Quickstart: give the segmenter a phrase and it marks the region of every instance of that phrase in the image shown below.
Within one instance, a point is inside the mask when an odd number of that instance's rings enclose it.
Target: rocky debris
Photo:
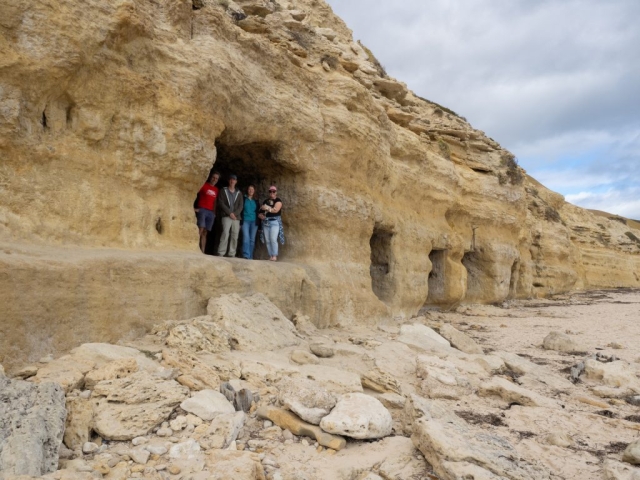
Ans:
[[[324,417],[320,423],[320,427],[325,431],[333,434],[346,436],[358,439],[368,439],[381,438],[391,434],[392,430],[392,418],[390,413],[378,399],[361,393],[350,393],[342,396],[330,414]]]
[[[128,376],[138,371],[138,364],[135,358],[124,358],[126,359],[115,360],[87,373],[84,379],[84,387],[89,390],[93,389],[98,382],[105,380],[109,380],[121,378]]]
[[[630,388],[640,394],[640,383],[633,369],[625,362],[620,360],[607,363],[603,363],[593,358],[590,358],[584,361],[585,369],[585,374],[587,378],[594,380],[598,380],[608,386],[615,387],[623,387]]]
[[[202,447],[206,450],[213,449],[226,449],[236,440],[247,419],[245,412],[240,411],[233,413],[223,413],[216,416],[211,423],[202,434],[196,434],[195,438]]]
[[[553,350],[568,353],[575,353],[584,352],[588,349],[574,339],[565,334],[555,331],[548,334],[544,339],[543,344],[543,348],[547,350]]]
[[[214,323],[218,325],[227,333],[230,345],[234,350],[249,351],[277,350],[287,347],[298,345],[300,341],[298,334],[292,322],[285,317],[279,309],[262,294],[256,294],[243,298],[236,294],[232,294],[210,299],[206,310]]]
[[[206,477],[209,480],[228,480],[230,477],[238,480],[266,480],[263,467],[258,454],[242,451],[220,450],[212,450],[207,455],[205,461],[209,470]]]
[[[200,390],[216,388],[220,383],[220,379],[228,379],[230,375],[240,376],[240,369],[226,368],[222,371],[216,369],[211,366],[206,364],[198,357],[192,354],[182,351],[176,351],[172,349],[162,349],[162,362],[168,367],[176,369],[178,374],[176,381],[192,390]]]
[[[277,386],[279,391],[278,398],[282,406],[298,415],[301,419],[311,424],[318,425],[324,416],[329,414],[336,404],[336,397],[319,384],[309,379],[296,377],[282,379]]]
[[[206,316],[196,318],[185,323],[180,323],[174,326],[169,326],[165,341],[167,346],[179,349],[187,349],[194,352],[202,351],[213,352],[224,352],[230,349],[228,334],[223,330],[219,324],[214,323],[210,317]]]
[[[178,443],[172,446],[169,451],[169,457],[173,459],[190,459],[195,457],[201,452],[201,448],[199,443],[193,439],[190,439],[184,442]]]
[[[90,400],[79,396],[74,396],[68,395],[66,401],[67,416],[63,439],[64,443],[69,449],[74,450],[81,448],[83,444],[89,442],[93,423],[93,405]]]
[[[505,368],[505,363],[499,356],[495,355],[483,355],[474,357],[474,361],[484,368],[487,372],[491,374],[495,374],[502,373]]]
[[[258,417],[268,419],[280,427],[288,430],[294,434],[313,438],[321,445],[334,450],[340,450],[346,446],[346,440],[338,435],[333,435],[326,432],[321,428],[303,421],[293,413],[279,408],[265,405],[258,408],[256,412]]]
[[[423,379],[420,386],[422,392],[430,398],[437,398],[458,399],[465,395],[469,395],[473,392],[473,388],[467,376],[463,375],[459,370],[454,363],[432,356],[418,356],[416,360],[416,371],[417,377]]]
[[[21,380],[13,380],[0,375],[0,472],[6,476],[27,475],[37,477],[53,472],[58,468],[59,452],[62,441],[66,416],[64,391],[60,385],[52,383],[42,383],[37,385]]]
[[[67,394],[73,390],[82,388],[84,379],[84,373],[68,358],[63,357],[44,366],[38,370],[37,374],[28,380],[37,383],[43,383],[52,382],[61,385]]]
[[[640,440],[630,443],[624,451],[622,459],[625,462],[635,465],[640,465]]]
[[[604,460],[603,467],[604,480],[640,480],[640,469],[618,461],[609,458]]]
[[[393,392],[391,393],[401,394],[401,387],[395,378],[389,373],[384,371],[378,367],[377,367],[361,375],[361,381],[363,388],[367,388],[380,393]]]
[[[329,345],[325,343],[314,342],[309,345],[309,347],[312,353],[316,356],[320,358],[329,358],[334,356],[335,352],[333,348]]]
[[[442,337],[449,341],[452,346],[465,353],[483,355],[484,353],[481,347],[470,337],[466,334],[454,328],[451,324],[445,323],[439,328],[439,332]]]
[[[300,367],[299,373],[307,378],[313,380],[330,392],[338,394],[363,391],[360,376],[353,372],[323,365],[305,365]]]
[[[514,403],[525,406],[557,408],[557,404],[552,400],[537,393],[517,385],[502,377],[493,377],[490,381],[483,383],[478,390],[478,396],[498,396],[508,403]]]
[[[30,378],[34,376],[38,373],[38,367],[34,365],[28,365],[23,367],[16,372],[15,371],[14,377],[20,379],[26,379]]]
[[[194,394],[192,397],[185,400],[179,406],[185,411],[193,414],[205,421],[210,421],[217,415],[223,413],[235,413],[236,409],[227,399],[224,395],[217,391],[211,390],[203,390]]]
[[[477,430],[469,426],[466,422],[450,412],[446,405],[440,401],[429,401],[413,396],[407,411],[413,418],[413,430],[412,439],[417,448],[422,452],[437,474],[444,480],[457,480],[461,478],[495,479],[502,478],[517,480],[540,480],[549,478],[549,472],[539,466],[530,464],[522,459],[516,450],[506,438],[483,430]]]
[[[161,380],[154,377],[145,372],[138,372],[122,379],[106,380],[98,383],[95,387],[92,398],[94,405],[94,430],[103,438],[109,440],[129,440],[139,436],[144,436],[152,429],[168,419],[173,410],[184,400],[187,395],[188,390],[173,380]]]
[[[295,363],[300,365],[313,364],[318,364],[319,362],[318,357],[309,352],[302,350],[295,350],[291,352],[290,357],[291,361]]]
[[[249,388],[241,388],[237,392],[230,382],[225,382],[220,385],[220,393],[224,395],[227,400],[233,405],[236,411],[240,411],[249,412],[254,402],[260,396],[256,396]]]

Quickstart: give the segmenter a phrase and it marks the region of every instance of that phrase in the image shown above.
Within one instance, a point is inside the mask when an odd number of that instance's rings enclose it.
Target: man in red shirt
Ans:
[[[207,241],[207,233],[211,231],[215,218],[215,208],[218,195],[218,189],[216,185],[221,175],[217,172],[213,172],[208,180],[204,184],[198,193],[196,207],[197,224],[199,228],[200,244],[200,249],[204,254]]]

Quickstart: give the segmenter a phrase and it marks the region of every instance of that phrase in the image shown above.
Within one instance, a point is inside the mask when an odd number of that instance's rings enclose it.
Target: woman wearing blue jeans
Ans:
[[[282,225],[281,217],[282,203],[281,199],[277,197],[277,189],[274,185],[269,188],[269,197],[265,200],[260,208],[261,209],[260,218],[263,219],[263,230],[268,252],[270,256],[270,261],[277,261],[278,251],[278,237],[281,235]]]
[[[253,259],[253,254],[255,246],[255,240],[258,227],[257,221],[258,201],[254,198],[255,194],[255,185],[249,185],[247,189],[247,193],[244,197],[243,220],[242,228],[243,242],[243,257],[246,259]]]

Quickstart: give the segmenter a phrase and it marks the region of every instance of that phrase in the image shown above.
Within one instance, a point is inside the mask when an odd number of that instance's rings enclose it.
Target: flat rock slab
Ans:
[[[173,380],[162,380],[154,377],[145,372],[137,372],[129,377],[99,382],[93,391],[95,431],[104,439],[123,441],[146,435],[150,430],[168,419],[173,410],[185,399],[188,393],[188,389]]]
[[[190,398],[182,402],[180,406],[184,410],[195,415],[203,420],[208,421],[212,420],[216,415],[224,413],[235,413],[235,408],[222,393],[212,390],[203,390],[196,393]]]
[[[258,408],[256,413],[258,417],[270,420],[281,428],[289,430],[294,434],[313,438],[321,445],[336,450],[340,450],[346,446],[346,440],[342,437],[327,433],[317,426],[305,422],[294,414],[286,410],[271,406],[264,405]]]
[[[66,415],[64,390],[60,385],[52,383],[35,384],[20,380],[12,380],[0,375],[0,475],[12,476],[25,475],[36,477],[55,471],[58,467],[59,452],[64,432]]]
[[[583,352],[588,351],[586,347],[567,335],[562,333],[553,331],[546,336],[543,341],[543,348],[547,350],[551,350],[569,353]]]
[[[385,437],[391,434],[393,421],[390,413],[379,400],[371,396],[360,393],[344,394],[329,415],[323,418],[319,426],[325,431],[333,434],[342,435],[358,439],[372,439]]]
[[[525,406],[554,408],[558,406],[554,401],[541,395],[515,384],[504,378],[500,377],[493,377],[490,381],[483,383],[478,390],[478,395],[483,397],[494,396],[498,396],[508,403],[516,403]]]
[[[465,353],[472,354],[482,354],[484,353],[481,347],[470,337],[466,334],[456,329],[451,324],[445,324],[439,329],[440,335],[450,342],[451,346]]]

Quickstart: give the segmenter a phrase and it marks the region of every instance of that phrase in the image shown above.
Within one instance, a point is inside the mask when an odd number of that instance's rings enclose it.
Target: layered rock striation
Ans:
[[[403,84],[387,76],[371,52],[353,40],[350,30],[322,0],[266,1],[162,0],[105,2],[56,0],[15,2],[0,0],[0,199],[0,297],[6,320],[0,326],[0,351],[7,366],[49,351],[63,351],[83,341],[114,340],[130,332],[140,332],[158,320],[181,319],[204,314],[209,297],[232,292],[263,292],[289,316],[301,311],[320,327],[415,313],[425,304],[451,307],[461,302],[500,302],[509,298],[547,295],[580,288],[640,286],[640,232],[624,219],[598,215],[573,206],[526,175],[509,152],[452,111],[415,95]],[[293,265],[263,266],[196,256],[197,237],[192,210],[193,197],[212,167],[239,175],[241,186],[253,181],[261,192],[273,182],[283,200],[287,243],[280,258]]]

